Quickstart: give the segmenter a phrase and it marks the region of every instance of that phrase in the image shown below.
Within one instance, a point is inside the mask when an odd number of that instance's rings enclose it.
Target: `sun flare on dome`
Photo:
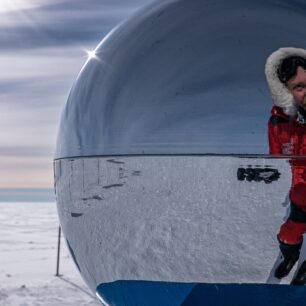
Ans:
[[[96,54],[96,51],[94,50],[85,50],[85,51],[87,54],[87,56],[89,60],[91,59],[95,59],[97,60],[98,58]]]

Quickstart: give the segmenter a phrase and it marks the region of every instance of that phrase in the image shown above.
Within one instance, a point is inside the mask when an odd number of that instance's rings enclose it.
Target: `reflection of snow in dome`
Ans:
[[[266,124],[271,103],[264,77],[264,64],[267,57],[271,52],[282,46],[292,46],[305,47],[304,31],[306,23],[303,13],[305,8],[301,1],[290,2],[286,1],[213,1],[195,0],[191,1],[163,1],[152,5],[113,31],[94,51],[99,60],[92,59],[87,62],[71,92],[62,120],[56,156],[60,157],[80,155],[158,153],[267,153],[266,134]]]

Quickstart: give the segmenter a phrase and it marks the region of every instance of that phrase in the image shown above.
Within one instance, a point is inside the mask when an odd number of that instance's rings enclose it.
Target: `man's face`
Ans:
[[[289,91],[290,91],[294,98],[297,103],[306,110],[306,71],[303,67],[298,67],[297,70],[296,74],[292,78],[287,81],[286,85]]]

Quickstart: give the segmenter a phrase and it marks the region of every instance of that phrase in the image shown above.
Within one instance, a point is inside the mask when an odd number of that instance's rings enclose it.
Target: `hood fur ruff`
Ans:
[[[299,48],[289,47],[281,48],[271,54],[268,58],[266,62],[265,69],[265,73],[268,84],[271,92],[272,98],[274,105],[282,108],[285,114],[292,116],[296,116],[298,107],[292,95],[286,87],[278,78],[277,74],[277,70],[280,65],[285,58],[291,56],[300,56],[306,59],[306,50]]]

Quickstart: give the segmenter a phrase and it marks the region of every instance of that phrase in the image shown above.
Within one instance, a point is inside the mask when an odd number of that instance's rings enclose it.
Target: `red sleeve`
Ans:
[[[290,138],[290,119],[288,115],[284,114],[283,110],[279,107],[273,106],[271,112],[271,116],[268,123],[268,130],[269,150],[270,154],[275,155],[284,154],[283,150],[285,145],[289,144]]]
[[[268,131],[269,149],[269,153],[273,155],[282,154],[282,144],[280,140],[280,134],[279,125],[273,125],[270,120],[268,124]]]

